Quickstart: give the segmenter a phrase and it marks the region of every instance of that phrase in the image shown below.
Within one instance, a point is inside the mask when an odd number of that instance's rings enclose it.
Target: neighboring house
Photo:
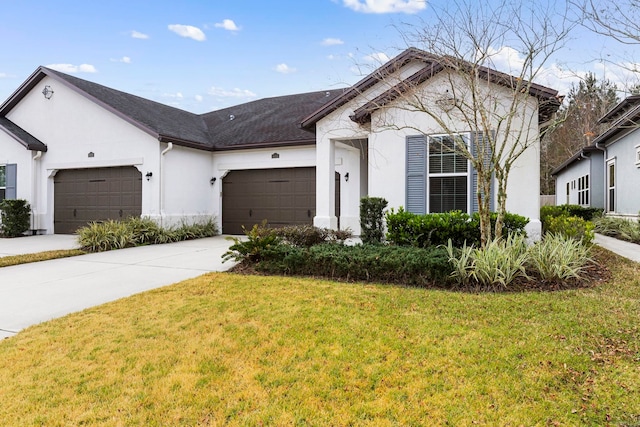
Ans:
[[[640,196],[638,190],[640,186],[640,133],[638,129],[640,118],[640,94],[628,97],[613,108],[600,119],[600,123],[609,124],[609,128],[595,139],[592,146],[585,147],[552,172],[556,179],[556,198],[558,204],[577,204],[605,209],[606,215],[626,217],[637,217],[640,211]],[[589,195],[587,199],[581,196],[585,188]]]
[[[442,93],[443,84],[450,76],[422,51],[410,48],[352,87],[344,90],[332,90],[264,99],[200,115],[189,113],[42,67],[38,68],[0,108],[0,164],[4,171],[4,196],[28,199],[33,209],[33,228],[48,233],[71,233],[88,221],[144,215],[166,225],[215,216],[223,233],[236,234],[265,218],[273,225],[312,223],[320,227],[349,228],[359,235],[359,198],[369,195],[387,198],[390,207],[404,206],[415,212],[435,212],[459,209],[470,213],[475,210],[474,174],[467,161],[454,153],[433,149],[450,139],[432,119],[400,108],[384,77],[389,76],[410,81],[426,93]],[[527,232],[534,238],[540,235],[539,206],[539,128],[558,107],[557,92],[535,84],[529,93],[532,107],[520,113],[533,144],[513,166],[508,187],[507,210],[531,218]],[[456,135],[471,145],[476,137],[466,123],[458,122]],[[497,100],[510,89],[503,79],[495,82]],[[392,118],[400,127],[381,126],[382,118]]]
[[[603,166],[604,151],[595,146],[588,146],[583,148],[551,172],[556,181],[556,205],[570,204],[604,209],[604,185]]]

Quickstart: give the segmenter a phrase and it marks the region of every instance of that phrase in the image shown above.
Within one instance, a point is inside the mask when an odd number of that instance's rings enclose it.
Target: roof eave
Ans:
[[[309,145],[316,145],[316,139],[309,139],[307,140],[301,140],[279,141],[267,142],[253,143],[241,144],[226,146],[215,146],[211,149],[214,151],[224,151],[241,150],[248,149],[271,148],[287,147]]]
[[[566,169],[574,163],[582,159],[583,156],[590,157],[591,153],[599,151],[603,151],[594,145],[590,146],[584,147],[581,149],[560,165],[551,171],[550,175],[555,176],[561,172]]]

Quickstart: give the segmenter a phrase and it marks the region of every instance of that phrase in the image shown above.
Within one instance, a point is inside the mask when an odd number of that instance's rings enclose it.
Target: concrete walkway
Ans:
[[[168,244],[145,246],[15,266],[0,268],[0,339],[12,336],[26,327],[71,313],[148,290],[168,285],[213,271],[223,271],[233,267],[233,262],[222,263],[221,256],[232,243],[221,236]],[[74,236],[34,236],[15,239],[0,239],[0,254],[10,254],[36,252],[46,250],[76,247]],[[54,248],[56,240],[64,246]]]
[[[640,263],[640,245],[620,240],[610,237],[598,234],[595,234],[595,238],[594,240],[596,244],[619,255]]]
[[[77,249],[79,246],[76,235],[38,235],[33,236],[14,238],[0,238],[0,257],[15,255],[21,255],[56,250]]]

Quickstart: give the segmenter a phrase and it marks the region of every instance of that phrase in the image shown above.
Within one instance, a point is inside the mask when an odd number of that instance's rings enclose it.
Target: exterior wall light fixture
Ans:
[[[153,173],[151,172],[147,172],[145,176],[148,182],[149,180],[150,182],[150,180],[153,175]]]
[[[49,85],[46,85],[42,91],[42,93],[46,99],[51,99],[51,98],[54,93],[54,92]]]
[[[212,177],[209,182],[211,183],[209,184],[213,186],[215,183],[217,179],[216,177]]]
[[[348,172],[346,173],[345,173],[344,177],[346,182],[350,181],[349,180],[349,172]]]

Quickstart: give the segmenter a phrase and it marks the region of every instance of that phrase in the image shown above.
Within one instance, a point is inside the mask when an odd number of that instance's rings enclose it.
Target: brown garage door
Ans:
[[[91,221],[97,221],[111,219],[122,219],[132,216],[141,216],[141,208],[142,178],[140,172],[134,167],[115,167],[111,168],[75,169],[58,171],[54,179],[54,229],[57,234],[70,234]]]
[[[248,228],[266,219],[270,226],[276,226],[312,224],[315,213],[315,167],[302,168],[247,170],[230,171],[223,180],[223,202],[222,206],[223,234],[243,234],[242,225]]]

